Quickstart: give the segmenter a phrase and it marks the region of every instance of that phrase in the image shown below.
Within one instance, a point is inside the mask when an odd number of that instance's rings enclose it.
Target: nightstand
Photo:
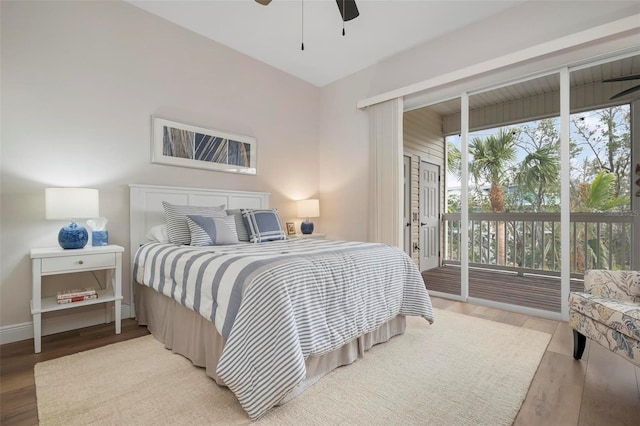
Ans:
[[[115,245],[106,246],[89,246],[82,249],[64,249],[60,247],[48,248],[35,248],[31,250],[30,255],[32,262],[32,290],[31,311],[33,318],[35,353],[41,353],[41,313],[50,312],[103,303],[107,303],[105,310],[105,323],[110,322],[110,301],[115,303],[115,334],[121,334],[121,306],[122,294],[121,287],[123,247]],[[58,304],[55,296],[43,298],[41,289],[43,276],[92,271],[107,270],[107,288],[99,290],[97,299],[62,304]]]
[[[310,234],[297,234],[289,236],[287,236],[287,238],[292,239],[299,239],[297,238],[304,239],[326,239],[326,234],[320,233],[314,233]]]

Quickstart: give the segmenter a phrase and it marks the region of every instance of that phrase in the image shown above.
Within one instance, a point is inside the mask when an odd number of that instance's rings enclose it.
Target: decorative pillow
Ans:
[[[169,243],[169,239],[167,229],[167,225],[163,223],[162,225],[158,225],[151,228],[146,235],[147,240],[163,243]]]
[[[235,218],[236,228],[238,236],[238,240],[245,242],[251,241],[249,239],[249,235],[246,228],[241,209],[229,209],[231,210],[226,210],[227,214],[231,215]]]
[[[286,240],[286,236],[284,231],[281,226],[278,214],[276,209],[252,210],[242,209],[242,213],[249,236],[250,242],[257,243],[279,240]]]
[[[165,218],[167,226],[169,241],[174,244],[186,245],[190,244],[190,232],[186,220],[186,215],[200,215],[212,217],[225,217],[224,205],[213,207],[189,206],[174,205],[164,201],[162,203],[165,213]]]
[[[227,216],[222,218],[194,215],[187,215],[186,219],[191,235],[191,246],[198,246],[219,245],[230,244],[234,244],[239,243],[235,225],[235,220],[233,216]]]

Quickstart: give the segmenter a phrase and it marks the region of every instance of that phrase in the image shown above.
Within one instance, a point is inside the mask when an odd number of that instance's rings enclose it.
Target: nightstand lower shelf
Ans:
[[[122,296],[118,297],[115,296],[113,290],[97,290],[98,298],[89,300],[61,304],[57,304],[57,297],[48,297],[41,299],[41,307],[39,312],[34,311],[33,306],[33,301],[31,301],[31,314],[50,312],[84,306],[106,303],[118,300],[123,300]]]

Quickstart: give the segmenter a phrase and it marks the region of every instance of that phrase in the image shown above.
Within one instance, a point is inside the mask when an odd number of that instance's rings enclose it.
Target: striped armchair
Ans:
[[[640,271],[630,271],[588,270],[584,276],[585,292],[571,292],[569,298],[569,325],[573,328],[574,340],[574,359],[581,359],[584,350],[587,337],[630,361],[640,367]]]

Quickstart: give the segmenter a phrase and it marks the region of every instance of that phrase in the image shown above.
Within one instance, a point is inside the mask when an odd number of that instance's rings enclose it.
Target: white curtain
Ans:
[[[403,168],[403,132],[402,128],[403,110],[403,102],[402,97],[368,107],[370,132],[369,131],[370,147],[369,224],[369,241],[385,243],[402,248],[403,238],[402,216],[403,188],[402,172]]]

